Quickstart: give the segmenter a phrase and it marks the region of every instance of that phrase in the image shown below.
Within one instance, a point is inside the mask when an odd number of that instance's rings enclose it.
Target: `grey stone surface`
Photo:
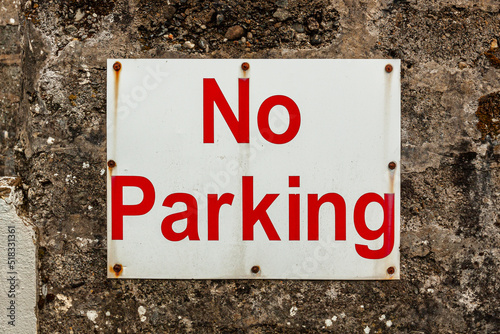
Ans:
[[[4,145],[17,158],[11,172],[21,176],[26,197],[26,209],[39,231],[39,333],[233,332],[460,333],[494,333],[500,331],[500,235],[500,219],[496,210],[500,204],[500,151],[497,122],[500,85],[499,52],[492,40],[500,38],[500,3],[495,0],[393,1],[385,0],[193,1],[126,0],[110,1],[22,1],[18,14],[20,30],[8,30],[11,25],[0,25],[5,41],[21,40],[22,60],[0,67],[0,75],[8,76],[23,89],[19,96],[15,90],[6,105],[14,111],[0,117],[12,139]],[[401,281],[194,281],[106,280],[106,275],[105,128],[105,59],[117,57],[136,58],[170,58],[189,57],[222,58],[398,58],[402,59],[402,164]],[[230,27],[241,25],[247,37],[246,41],[223,38]],[[290,15],[282,23],[273,16],[280,8]]]

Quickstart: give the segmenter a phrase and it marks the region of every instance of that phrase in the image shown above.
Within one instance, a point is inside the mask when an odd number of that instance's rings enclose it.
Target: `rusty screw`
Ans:
[[[113,64],[113,68],[115,71],[119,71],[121,68],[121,64],[120,62],[116,62]]]
[[[396,163],[393,161],[388,164],[389,169],[394,170],[396,167]]]
[[[259,273],[260,269],[260,267],[258,266],[254,266],[251,268],[251,272],[255,274]]]
[[[122,269],[122,265],[120,264],[116,264],[113,266],[113,270],[116,274],[120,273],[120,272]]]
[[[385,67],[385,71],[388,73],[391,73],[393,70],[393,66],[391,64],[387,64]]]
[[[245,71],[247,71],[250,67],[249,63],[245,62],[243,64],[242,62],[241,68]]]
[[[116,162],[113,160],[109,160],[107,164],[109,168],[113,168],[116,167]]]
[[[387,272],[389,275],[393,275],[395,272],[395,268],[391,266],[391,268],[390,266],[387,270]]]

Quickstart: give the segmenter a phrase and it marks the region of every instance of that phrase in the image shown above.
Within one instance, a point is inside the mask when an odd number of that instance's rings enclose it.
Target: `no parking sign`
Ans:
[[[137,59],[133,60],[108,60],[107,150],[108,154],[108,277],[132,278],[205,279],[232,278],[307,279],[399,279],[400,159],[400,61],[393,60],[217,60]]]

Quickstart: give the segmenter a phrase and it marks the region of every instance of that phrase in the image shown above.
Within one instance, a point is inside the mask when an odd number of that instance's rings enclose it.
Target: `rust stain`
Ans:
[[[112,176],[113,168],[117,167],[116,166],[116,162],[114,160],[110,160],[107,162],[109,175]]]
[[[241,64],[241,68],[243,72],[243,78],[246,78],[247,72],[249,70],[250,66],[248,62],[244,62]]]
[[[394,193],[395,174],[395,171],[397,166],[396,162],[392,161],[388,164],[389,172],[389,193]]]
[[[389,193],[394,194],[394,189],[395,175],[394,171],[391,171],[389,177],[390,177],[389,184],[390,182],[389,187]]]
[[[256,274],[260,272],[260,267],[258,266],[254,266],[251,268],[251,272],[254,274]]]
[[[123,271],[123,266],[120,264],[116,264],[112,267],[110,265],[109,269],[111,273],[112,271],[117,279],[122,273]]]
[[[115,72],[115,78],[114,105],[115,116],[116,118],[118,104],[119,88],[119,81],[121,70],[122,67],[120,61],[119,63],[118,61],[114,63],[113,68]]]
[[[397,78],[392,75],[383,75],[385,83],[384,88],[384,127],[389,134],[391,125],[390,121],[391,109],[391,99],[392,85],[392,81]],[[388,163],[389,179],[389,193],[394,193],[395,173],[397,165],[395,161],[391,161]],[[387,134],[383,137],[386,157],[390,147],[389,137]],[[390,74],[393,70],[393,67],[390,63],[385,66],[385,71]]]
[[[386,274],[386,279],[393,280],[395,278],[396,268],[394,266],[390,266],[386,271],[387,275]]]
[[[120,74],[122,69],[122,64],[117,61],[113,64],[114,78],[114,99],[113,122],[113,127],[112,131],[113,135],[111,152],[107,151],[108,157],[116,158],[117,125],[118,115],[119,89],[120,78]],[[108,171],[108,178],[107,182],[108,186],[108,200],[112,199],[111,198],[110,190],[113,173],[113,169],[115,168],[117,164],[114,160],[111,159],[107,161]],[[120,277],[123,272],[123,266],[120,264],[116,264],[113,266],[109,266],[109,271],[113,273],[115,278]],[[112,208],[108,207],[108,216],[107,214],[108,223],[111,219],[111,209]],[[114,245],[108,249],[108,252],[113,254],[115,253],[115,249]]]
[[[115,157],[116,150],[117,128],[118,105],[119,89],[120,75],[122,68],[122,64],[118,61],[116,61],[113,65],[113,69],[115,74],[114,91],[114,103],[113,126],[114,126],[113,133],[113,138],[114,136],[113,145],[112,156]]]

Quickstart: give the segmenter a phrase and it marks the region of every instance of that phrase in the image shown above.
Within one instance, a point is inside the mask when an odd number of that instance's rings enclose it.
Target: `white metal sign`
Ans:
[[[239,278],[296,279],[399,279],[400,162],[400,60],[227,60],[130,59],[124,60],[108,60],[107,126],[108,182],[108,277],[132,278],[207,279]]]

